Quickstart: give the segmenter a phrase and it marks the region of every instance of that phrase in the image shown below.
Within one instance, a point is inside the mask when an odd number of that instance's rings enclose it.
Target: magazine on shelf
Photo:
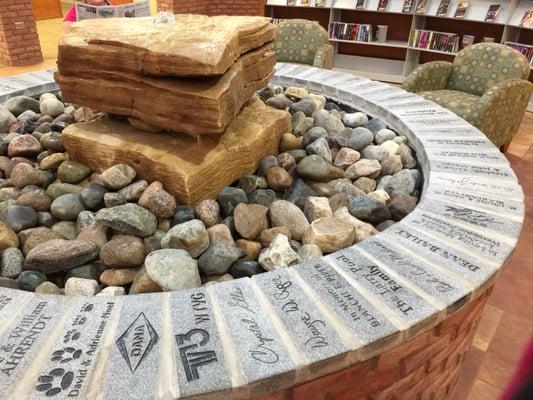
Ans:
[[[385,11],[387,7],[388,3],[388,0],[379,0],[378,6],[377,9],[379,11]]]
[[[493,4],[491,5],[490,5],[485,18],[485,22],[494,22],[496,19],[501,9],[501,5],[499,4]]]
[[[92,6],[87,4],[76,2],[75,4],[77,16],[77,21],[88,19],[121,17],[143,17],[150,16],[150,7],[149,0],[144,0],[138,2],[113,6]]]
[[[365,0],[357,0],[356,5],[356,9],[365,8]]]
[[[402,12],[405,13],[411,13],[413,9],[414,1],[415,0],[405,0],[403,5]]]
[[[324,7],[325,5],[325,0],[316,0],[315,7]]]
[[[418,14],[424,14],[427,12],[428,0],[418,0],[416,9],[415,13]]]
[[[454,16],[456,18],[464,18],[469,7],[470,3],[468,2],[459,2],[456,9]]]
[[[475,36],[466,34],[465,33],[462,37],[461,44],[461,49],[463,49],[473,44],[474,42]]]
[[[309,0],[301,0],[301,1],[300,5],[303,6],[309,6]]]
[[[450,0],[441,0],[439,7],[436,14],[438,16],[446,16],[447,14],[450,2]]]
[[[533,28],[533,10],[526,10],[521,20],[519,25],[522,27],[529,28]]]

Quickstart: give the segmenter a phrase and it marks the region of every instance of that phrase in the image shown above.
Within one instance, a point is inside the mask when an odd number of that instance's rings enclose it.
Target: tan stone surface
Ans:
[[[273,73],[276,60],[270,45],[266,45],[239,58],[223,76],[196,79],[178,78],[154,78],[131,73],[116,71],[105,68],[97,70],[84,63],[78,63],[68,68],[62,68],[54,75],[62,90],[63,98],[67,101],[83,105],[106,112],[134,117],[153,125],[172,131],[194,135],[209,134],[221,134],[255,92],[265,86]]]
[[[151,181],[160,180],[168,192],[175,196],[179,203],[195,204],[204,198],[213,198],[223,186],[229,185],[241,176],[255,171],[261,158],[269,154],[277,154],[281,135],[290,130],[290,117],[288,113],[268,107],[256,97],[247,104],[221,137],[214,139],[209,136],[201,136],[198,140],[186,135],[162,133],[148,133],[134,129],[128,123],[104,120],[71,125],[62,132],[63,142],[71,158],[89,165],[94,170],[100,172],[117,163],[128,164],[135,169],[139,178]]]
[[[210,17],[199,15],[180,14],[175,16],[176,24],[154,24],[151,18],[122,18],[86,20],[72,25],[59,41],[58,65],[62,73],[65,66],[75,64],[84,64],[95,70],[127,71],[146,75],[161,76],[209,76],[223,74],[243,54],[275,39],[275,28],[270,22],[269,18],[259,17],[219,16]]]

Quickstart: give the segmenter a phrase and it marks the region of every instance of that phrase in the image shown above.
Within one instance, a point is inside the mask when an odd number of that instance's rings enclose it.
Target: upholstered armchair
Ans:
[[[334,55],[334,48],[329,44],[327,31],[315,21],[311,21],[299,19],[283,20],[278,26],[278,31],[275,46],[278,62],[284,62],[306,64],[321,68],[330,69],[333,67]]]
[[[430,62],[417,67],[404,81],[402,86],[405,90],[417,93],[423,97],[447,108],[479,129],[497,146],[505,149],[518,130],[527,107],[533,88],[533,84],[526,80],[530,71],[529,63],[522,54],[504,45],[493,43],[479,43],[470,46],[459,52],[452,63],[442,61]]]

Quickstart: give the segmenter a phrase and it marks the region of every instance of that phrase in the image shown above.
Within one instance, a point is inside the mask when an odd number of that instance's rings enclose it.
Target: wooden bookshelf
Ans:
[[[326,0],[323,8],[315,7],[317,0],[309,0],[309,6],[302,6],[301,0],[297,0],[295,6],[287,6],[287,0],[267,0],[265,16],[281,19],[300,18],[317,21],[327,30],[330,22],[367,24],[388,26],[387,40],[383,43],[373,42],[363,42],[335,39],[330,41],[335,48],[335,69],[353,72],[372,79],[399,83],[420,64],[437,60],[453,61],[454,54],[437,50],[416,48],[409,45],[409,38],[412,31],[419,29],[470,35],[475,36],[474,43],[482,42],[484,37],[494,38],[497,43],[513,42],[533,46],[533,29],[521,27],[520,22],[525,11],[533,9],[533,0],[469,0],[470,5],[463,18],[454,17],[459,0],[451,0],[446,16],[436,16],[441,0],[429,0],[424,14],[415,13],[417,1],[410,13],[402,13],[404,0],[389,0],[385,11],[377,11],[379,0],[366,0],[364,8],[356,9],[356,0]],[[488,9],[491,4],[501,4],[499,13],[493,22],[484,22]],[[533,66],[528,80],[533,81]],[[533,111],[533,100],[528,108]]]

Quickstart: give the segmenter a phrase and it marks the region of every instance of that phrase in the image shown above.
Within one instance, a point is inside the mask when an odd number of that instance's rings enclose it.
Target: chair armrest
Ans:
[[[436,61],[432,62],[429,62],[419,66],[408,75],[404,80],[401,87],[405,90],[411,92],[416,92],[434,90],[442,90],[446,88],[448,78],[452,70],[452,63],[444,61]]]
[[[315,55],[313,66],[315,67],[327,69],[332,69],[334,62],[334,50],[333,45],[327,44],[318,48]]]
[[[527,80],[519,79],[508,79],[497,84],[487,90],[480,98],[480,106],[484,113],[479,129],[497,146],[501,146],[509,143],[518,130],[528,105],[533,89],[533,84]]]

